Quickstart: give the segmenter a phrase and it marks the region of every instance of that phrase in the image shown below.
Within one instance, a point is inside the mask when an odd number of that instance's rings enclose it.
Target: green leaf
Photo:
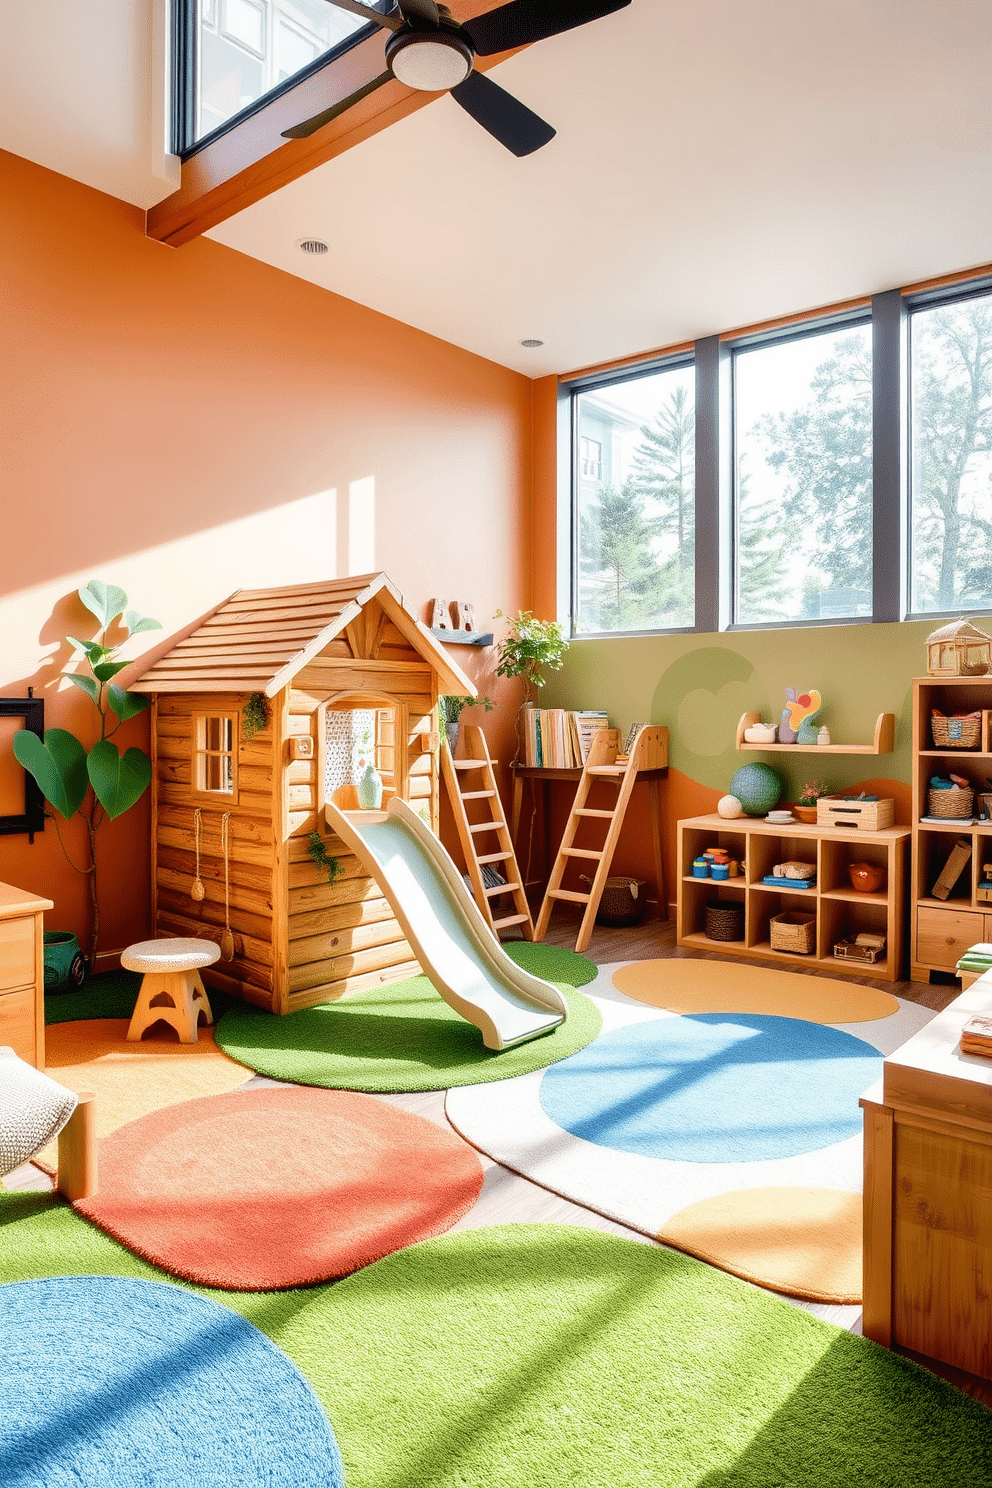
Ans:
[[[82,673],[64,672],[63,674],[71,683],[87,693],[93,703],[98,705],[99,695],[99,686],[92,678]]]
[[[100,660],[104,656],[110,653],[111,648],[107,648],[92,640],[86,642],[67,635],[66,640],[79,650],[85,653],[91,662]]]
[[[140,632],[163,628],[161,622],[149,617],[140,616],[135,610],[128,610],[123,618],[123,623],[129,634],[135,634]]]
[[[36,780],[46,800],[68,820],[79,808],[87,794],[88,781],[85,750],[80,742],[68,731],[52,728],[47,730],[44,742],[32,731],[22,730],[15,734],[13,744],[15,758]]]
[[[150,706],[150,698],[141,694],[131,693],[116,685],[112,684],[107,688],[107,699],[110,707],[119,720],[123,722],[138,715]]]
[[[93,580],[85,587],[78,590],[79,599],[97,618],[102,628],[106,629],[114,619],[123,614],[128,602],[126,593],[117,586],[106,584],[98,580]]]
[[[107,682],[131,663],[126,662],[105,662],[94,664],[93,669],[94,675],[101,682]]]
[[[103,740],[93,746],[86,760],[86,770],[96,796],[109,818],[115,819],[132,807],[140,798],[151,781],[152,771],[150,760],[140,749],[129,748],[121,758],[116,746],[110,740]]]

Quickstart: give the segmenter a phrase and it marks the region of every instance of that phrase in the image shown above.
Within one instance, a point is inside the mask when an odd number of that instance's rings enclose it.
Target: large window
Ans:
[[[734,351],[734,620],[744,624],[866,617],[872,614],[872,349],[870,324],[862,324]]]
[[[184,152],[257,103],[264,96],[345,44],[369,25],[362,18],[323,0],[176,0],[182,43],[179,51],[191,85],[182,91],[188,99],[187,117],[178,121],[178,148]]]
[[[910,315],[911,377],[910,546],[910,611],[919,614],[992,606],[992,294],[914,309]]]
[[[694,616],[694,373],[692,365],[683,363],[579,394],[576,400],[576,599],[575,628],[589,633],[692,627]]]
[[[824,624],[992,612],[992,281],[975,277],[971,282],[911,291],[886,290],[857,308],[767,332],[712,336],[695,344],[694,355],[565,383],[572,409],[572,628],[581,634]]]

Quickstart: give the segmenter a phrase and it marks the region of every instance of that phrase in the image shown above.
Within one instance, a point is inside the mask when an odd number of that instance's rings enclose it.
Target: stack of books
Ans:
[[[545,768],[579,768],[584,764],[596,731],[609,727],[608,714],[601,710],[572,711],[561,709],[546,709],[526,708],[524,712],[524,762],[526,766]]]
[[[973,1015],[965,1025],[962,1031],[960,1043],[963,1052],[992,1058],[992,1017],[985,1015]]]

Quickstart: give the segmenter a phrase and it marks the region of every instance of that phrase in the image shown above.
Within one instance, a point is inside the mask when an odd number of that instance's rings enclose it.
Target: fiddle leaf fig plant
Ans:
[[[96,618],[100,628],[97,638],[83,640],[67,636],[85,670],[63,671],[63,675],[89,698],[97,713],[92,732],[98,735],[88,747],[67,729],[46,729],[44,741],[28,730],[19,731],[13,739],[14,754],[21,766],[32,775],[54,812],[49,813],[69,865],[88,878],[90,907],[90,957],[95,957],[99,936],[99,908],[97,890],[97,831],[104,821],[118,818],[138,802],[152,779],[151,761],[143,751],[132,746],[121,753],[111,738],[123,724],[148,708],[149,698],[127,691],[111,680],[130,663],[116,659],[118,651],[132,634],[161,628],[160,622],[127,609],[128,597],[121,588],[95,580],[77,592],[82,603]],[[86,826],[87,855],[82,867],[69,855],[59,828],[59,817],[68,820],[78,813]],[[124,636],[108,645],[108,631],[117,623]]]
[[[508,618],[509,631],[499,644],[497,656],[497,675],[508,678],[521,677],[524,683],[524,697],[515,719],[516,751],[513,764],[518,763],[522,749],[521,726],[523,711],[532,701],[534,689],[546,685],[542,669],[560,670],[564,663],[564,656],[569,643],[559,622],[539,620],[530,612],[522,611],[512,617],[505,617],[497,609],[496,618]]]

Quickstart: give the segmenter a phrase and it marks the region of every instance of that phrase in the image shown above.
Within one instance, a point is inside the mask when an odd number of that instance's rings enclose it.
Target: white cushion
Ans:
[[[0,1176],[11,1172],[32,1157],[60,1132],[79,1103],[76,1095],[18,1057],[12,1048],[0,1046]]]
[[[180,972],[208,966],[220,959],[220,947],[213,942],[192,938],[166,938],[138,943],[127,948],[121,955],[121,963],[124,968],[141,973],[165,973]]]

